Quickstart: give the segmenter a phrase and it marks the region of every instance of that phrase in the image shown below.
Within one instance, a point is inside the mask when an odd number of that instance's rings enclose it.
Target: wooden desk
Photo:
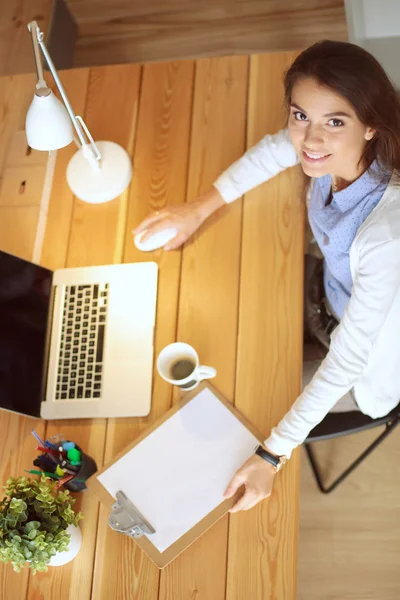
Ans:
[[[149,211],[190,200],[209,187],[219,173],[266,133],[275,131],[284,124],[281,78],[293,58],[293,53],[260,56],[208,59],[175,63],[106,67],[65,72],[61,75],[77,114],[83,114],[95,139],[111,139],[128,148],[134,161],[134,177],[129,191],[116,201],[95,207],[75,200],[65,182],[65,167],[75,148],[59,150],[40,263],[51,268],[133,261],[156,260],[160,267],[155,357],[165,345],[178,339],[197,348],[202,362],[217,367],[216,387],[265,433],[283,416],[300,391],[301,368],[303,207],[300,198],[300,177],[294,168],[253,191],[212,219],[182,252],[142,254],[133,247],[131,230]],[[78,558],[65,567],[51,569],[48,573],[29,576],[29,569],[16,575],[9,565],[1,567],[0,598],[95,600],[245,600],[295,600],[296,593],[299,457],[297,452],[278,478],[271,498],[248,512],[225,517],[161,573],[138,549],[133,541],[110,530],[106,513],[88,492],[79,496],[77,507],[84,512],[83,547]],[[1,480],[31,467],[35,444],[28,432],[33,425],[45,436],[60,432],[77,441],[101,465],[127,444],[175,402],[171,387],[155,375],[152,409],[149,418],[79,420],[45,423],[0,411],[0,425],[3,438],[0,451]],[[30,257],[41,208],[0,192],[0,247]],[[20,76],[0,79],[0,105],[4,116],[0,152],[0,166],[3,176],[12,133],[24,128],[24,115],[33,93],[34,76]]]

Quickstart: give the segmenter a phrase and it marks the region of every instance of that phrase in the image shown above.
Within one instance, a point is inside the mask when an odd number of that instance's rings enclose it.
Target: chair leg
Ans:
[[[327,486],[323,483],[320,472],[313,451],[312,451],[310,442],[305,442],[304,446],[315,477],[316,481],[321,492],[327,494],[334,490],[340,483],[344,481],[368,455],[387,437],[400,422],[400,416],[397,416],[391,423],[387,423],[385,431],[344,471],[334,482]]]

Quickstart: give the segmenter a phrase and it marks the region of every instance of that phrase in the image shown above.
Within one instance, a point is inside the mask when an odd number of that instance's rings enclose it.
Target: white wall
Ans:
[[[349,33],[349,40],[363,47],[377,58],[393,81],[396,87],[400,89],[400,0],[345,0],[346,15]]]
[[[364,19],[365,38],[380,38],[400,36],[400,0],[362,0]],[[353,3],[355,0],[349,0]]]

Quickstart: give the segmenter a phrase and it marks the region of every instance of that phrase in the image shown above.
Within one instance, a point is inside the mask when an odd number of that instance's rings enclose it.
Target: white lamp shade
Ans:
[[[35,150],[44,151],[56,150],[64,147],[71,143],[73,139],[73,129],[71,121],[67,111],[63,104],[51,92],[46,96],[39,96],[35,94],[27,113],[25,126],[28,145]]]
[[[95,141],[101,155],[100,166],[94,169],[90,162],[85,156],[82,148],[77,151],[73,156],[70,161],[67,168],[67,180],[70,187],[73,192],[79,199],[89,203],[96,204],[104,203],[112,200],[118,197],[128,186],[132,178],[132,165],[130,157],[126,150],[116,143],[108,141]]]

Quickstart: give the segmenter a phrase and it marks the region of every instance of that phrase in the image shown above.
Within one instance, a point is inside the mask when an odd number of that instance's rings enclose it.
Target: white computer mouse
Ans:
[[[163,230],[154,234],[148,239],[141,243],[142,236],[146,233],[146,230],[134,236],[134,243],[137,248],[142,251],[146,252],[155,250],[164,246],[172,239],[177,235],[177,229],[173,228],[167,228]]]

